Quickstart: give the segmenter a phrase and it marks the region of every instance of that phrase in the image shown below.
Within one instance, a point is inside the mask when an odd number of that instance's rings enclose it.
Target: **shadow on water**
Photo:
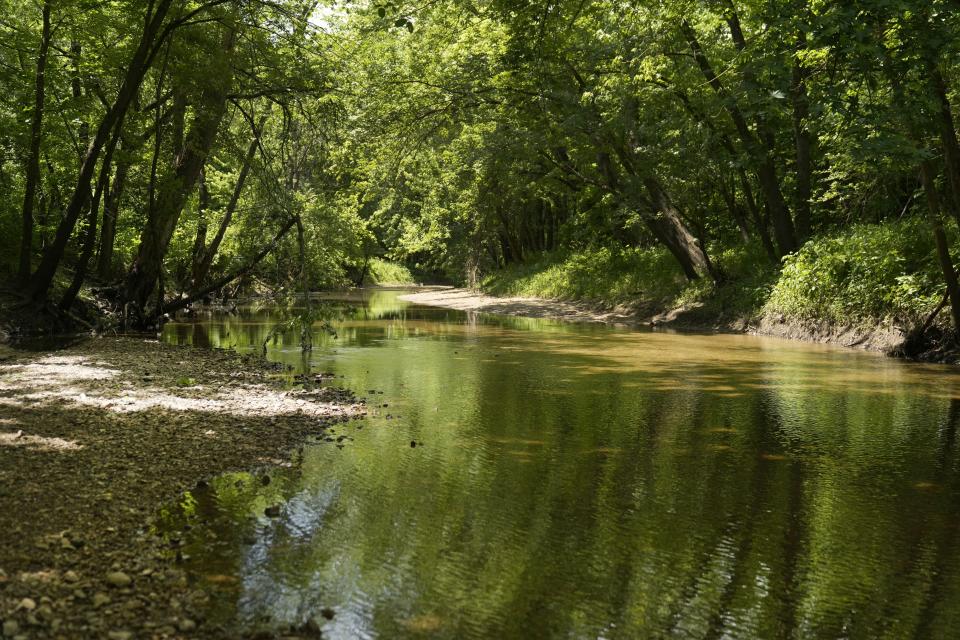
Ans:
[[[164,534],[177,539],[187,567],[211,597],[209,621],[229,629],[321,629],[325,637],[687,637],[691,638],[956,637],[960,634],[960,498],[956,437],[960,412],[960,377],[950,369],[912,366],[864,353],[741,336],[688,336],[480,315],[408,306],[393,292],[373,292],[360,301],[334,301],[337,337],[317,333],[308,362],[302,363],[298,335],[280,335],[268,347],[269,358],[333,374],[367,397],[372,415],[365,423],[344,426],[331,442],[308,443],[289,468],[272,470],[269,481],[247,474],[228,474],[163,510]],[[254,350],[270,332],[275,314],[264,309],[243,309],[234,316],[211,313],[166,326],[164,338],[171,342]]]

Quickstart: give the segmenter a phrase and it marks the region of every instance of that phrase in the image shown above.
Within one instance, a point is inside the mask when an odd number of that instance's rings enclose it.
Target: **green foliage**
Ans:
[[[364,285],[406,285],[415,283],[414,276],[406,266],[392,262],[379,258],[371,258],[369,262],[366,277],[364,280]]]
[[[686,281],[666,251],[660,248],[642,248],[618,250],[604,247],[565,255],[546,255],[536,262],[511,267],[492,275],[483,282],[483,288],[497,295],[508,295],[587,300],[610,306],[625,303],[658,303],[676,296],[684,289]]]
[[[869,322],[885,319],[914,320],[936,305],[943,293],[942,279],[934,256],[932,235],[924,220],[910,218],[881,225],[855,225],[840,233],[815,239],[809,242],[797,253],[786,258],[780,277],[770,294],[765,311],[797,319],[825,319],[839,324]]]

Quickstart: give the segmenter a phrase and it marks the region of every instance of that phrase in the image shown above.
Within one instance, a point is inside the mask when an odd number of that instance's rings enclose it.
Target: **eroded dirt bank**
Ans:
[[[633,326],[651,326],[680,329],[746,333],[865,349],[895,354],[906,338],[904,329],[894,326],[859,327],[851,326],[839,327],[821,323],[793,323],[780,318],[749,319],[736,315],[728,316],[705,307],[694,307],[655,311],[624,308],[605,309],[582,302],[519,297],[497,297],[466,289],[445,289],[422,292],[401,296],[402,300],[424,305],[488,313],[553,319],[577,322],[597,322]],[[944,358],[934,358],[940,360],[949,360],[950,355]]]
[[[339,423],[364,413],[364,407],[349,392],[315,384],[313,379],[291,388],[291,374],[257,359],[226,352],[172,346],[137,338],[87,339],[60,351],[31,352],[0,347],[0,638],[106,638],[115,640],[147,638],[228,637],[221,631],[203,623],[203,593],[177,565],[176,552],[150,532],[149,524],[160,505],[207,478],[225,471],[288,464],[291,451],[309,435],[347,429]]]

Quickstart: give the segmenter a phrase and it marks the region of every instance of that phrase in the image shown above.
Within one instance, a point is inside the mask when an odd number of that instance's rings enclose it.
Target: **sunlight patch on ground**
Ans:
[[[55,437],[45,437],[28,434],[24,434],[19,431],[14,432],[0,432],[0,447],[22,447],[34,450],[47,451],[60,451],[79,450],[83,446],[76,442]]]
[[[123,414],[158,409],[229,414],[239,416],[267,416],[300,415],[316,417],[344,414],[350,409],[327,399],[320,394],[303,391],[280,391],[258,384],[198,385],[170,389],[143,378],[144,386],[130,381],[138,379],[104,362],[93,362],[77,356],[48,356],[29,363],[0,365],[0,402],[0,406],[22,407],[25,403],[66,403],[101,409]]]

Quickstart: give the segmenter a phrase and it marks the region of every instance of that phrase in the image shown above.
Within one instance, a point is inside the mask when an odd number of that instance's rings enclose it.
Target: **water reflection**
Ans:
[[[327,637],[687,637],[691,638],[960,637],[960,559],[955,541],[960,528],[956,435],[960,411],[960,377],[949,369],[908,365],[863,353],[740,336],[683,336],[409,307],[392,292],[373,292],[358,300],[331,300],[337,336],[316,333],[310,367],[335,373],[379,407],[369,421],[339,428],[356,439],[341,450],[326,443],[306,447],[292,468],[277,471],[269,485],[241,473],[225,476],[165,512],[169,530],[200,522],[184,536],[189,567],[213,594],[209,623],[249,629],[299,627],[312,619]],[[276,313],[264,308],[206,315],[165,327],[168,341],[256,350],[272,329]],[[269,344],[269,357],[300,366],[299,336],[290,333]],[[266,505],[284,504],[279,519],[263,516]]]

